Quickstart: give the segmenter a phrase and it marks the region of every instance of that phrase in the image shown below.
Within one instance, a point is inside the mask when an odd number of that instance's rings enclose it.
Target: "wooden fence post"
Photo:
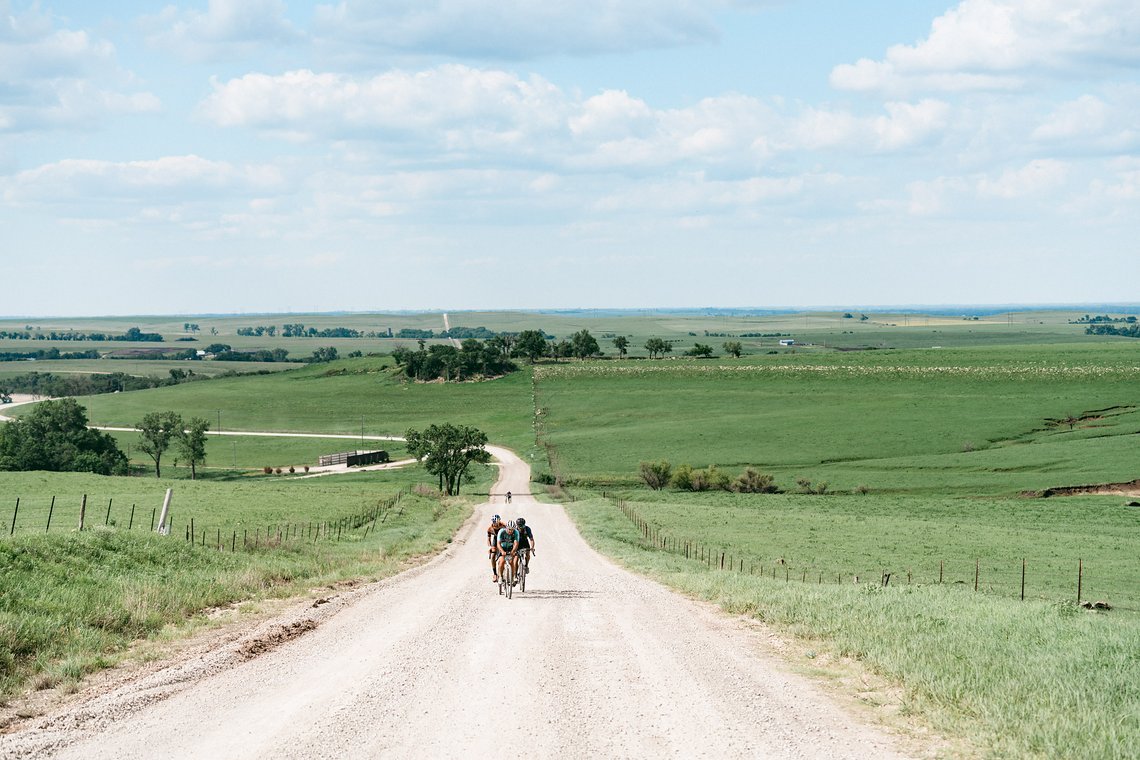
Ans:
[[[168,523],[169,513],[169,509],[172,497],[172,488],[168,488],[163,501],[162,510],[160,517],[158,529],[159,534],[164,535],[169,535],[171,525]],[[153,525],[153,516],[152,523]]]
[[[1025,598],[1026,567],[1026,561],[1023,557],[1022,565],[1021,582],[1021,594],[1020,598],[1023,602]]]
[[[54,505],[56,500],[56,496],[53,496],[49,509],[49,513],[47,521],[47,525],[45,529],[45,533],[50,532],[50,525],[54,509]]]
[[[107,511],[105,518],[105,527],[109,525],[109,520],[113,501],[113,497],[109,499]]]
[[[79,522],[79,530],[83,532],[85,525],[85,514],[87,498],[85,493],[82,498]]]
[[[1077,600],[1077,604],[1080,604],[1082,595],[1083,577],[1083,559],[1079,557],[1078,577]]]
[[[980,559],[976,559],[976,565],[975,578],[974,591],[977,592],[978,590],[980,570]]]
[[[131,512],[130,514],[128,530],[131,530],[133,527],[133,520],[134,518],[136,505],[132,504]]]
[[[17,497],[15,504],[15,508],[10,529],[10,536],[14,534],[20,501],[20,497]]]

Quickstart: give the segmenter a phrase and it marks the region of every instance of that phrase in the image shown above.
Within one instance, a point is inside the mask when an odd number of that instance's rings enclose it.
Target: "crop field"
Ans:
[[[653,336],[669,341],[677,355],[700,341],[720,353],[725,340],[739,340],[747,352],[784,354],[846,349],[920,348],[1052,343],[1082,341],[1102,344],[1112,339],[1084,335],[1084,325],[1072,324],[1083,312],[1049,311],[970,315],[839,312],[759,313],[726,310],[692,311],[581,311],[450,312],[449,317],[452,327],[484,327],[497,333],[539,328],[561,340],[584,328],[596,336],[604,353],[615,355],[613,336],[628,336],[630,356],[645,356],[644,341]],[[415,313],[276,314],[181,317],[39,318],[32,320],[0,320],[0,332],[18,330],[120,334],[133,327],[163,335],[164,343],[101,341],[17,340],[0,337],[0,352],[56,348],[63,352],[94,349],[102,353],[161,347],[177,351],[221,342],[239,350],[285,348],[295,360],[307,357],[318,347],[335,346],[339,353],[389,353],[396,345],[414,345],[415,340],[379,337],[340,338],[282,337],[283,324],[300,324],[320,330],[340,327],[381,335],[406,329],[443,331],[443,315],[439,312]],[[275,336],[237,335],[239,329],[271,325],[277,328]],[[778,347],[780,337],[795,339],[796,347]],[[184,330],[186,323],[199,325],[196,331]]]
[[[1136,346],[1116,344],[1098,351],[1089,346],[1030,347],[746,358],[740,361],[587,362],[535,368],[536,414],[543,443],[552,449],[562,475],[597,484],[635,483],[639,461],[665,459],[674,464],[736,468],[751,464],[794,487],[796,479],[825,480],[844,489],[952,491],[981,487],[981,493],[1000,493],[1090,482],[1118,482],[1136,478],[1131,436],[1140,430],[1140,351]],[[1072,426],[1058,422],[1070,416],[1076,418]]]

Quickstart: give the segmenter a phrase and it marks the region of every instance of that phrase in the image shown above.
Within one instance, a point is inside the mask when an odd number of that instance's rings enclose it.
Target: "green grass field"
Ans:
[[[675,354],[697,342],[719,345],[744,331],[769,335],[742,339],[747,355],[738,360],[640,359],[546,363],[491,382],[407,384],[382,356],[345,360],[261,376],[229,377],[165,388],[81,399],[93,424],[130,427],[150,411],[173,410],[233,430],[344,434],[354,439],[211,438],[203,477],[194,483],[168,452],[162,479],[0,473],[0,499],[25,499],[15,539],[0,538],[0,547],[64,538],[31,536],[51,495],[58,495],[71,522],[78,498],[88,492],[98,522],[111,498],[117,534],[129,504],[143,504],[146,526],[166,487],[175,487],[175,531],[193,517],[196,532],[269,530],[272,524],[338,519],[425,478],[420,470],[304,480],[257,474],[261,467],[312,464],[318,454],[359,447],[356,434],[395,435],[439,421],[472,425],[562,478],[581,500],[569,507],[589,541],[633,568],[736,611],[764,619],[821,656],[804,663],[809,671],[829,656],[850,658],[905,688],[903,712],[998,757],[1126,757],[1140,742],[1137,645],[1140,616],[1140,510],[1121,495],[1037,498],[1022,494],[1057,487],[1128,482],[1140,477],[1140,341],[1086,336],[1075,312],[1045,311],[966,318],[956,315],[815,313],[756,316],[725,313],[451,313],[451,324],[508,331],[538,327],[561,337],[588,328],[610,354],[610,334],[628,335],[636,357],[648,336],[675,340]],[[785,494],[651,492],[638,481],[639,462],[663,459],[737,474],[747,465],[772,475]],[[291,321],[322,326],[442,328],[441,314],[191,318],[223,342],[240,326]],[[647,546],[637,528],[609,499],[592,498],[604,489],[624,500],[667,545],[699,547],[705,562]],[[337,561],[303,555],[301,575],[364,570],[375,555],[346,547]],[[66,674],[59,664],[82,656],[89,664],[114,645],[77,654],[14,657],[22,674]],[[253,552],[239,576],[275,577],[280,551]],[[1082,598],[1108,600],[1116,609],[1100,615],[1075,608],[1078,559],[1083,562]],[[418,525],[437,538],[451,525],[426,499]],[[135,318],[112,323],[175,334],[183,321]],[[709,570],[711,550],[746,564],[744,574]],[[126,563],[150,567],[149,548],[120,545]],[[305,354],[326,343],[345,353],[350,340],[275,339],[298,342]],[[131,450],[137,474],[149,473],[150,460]],[[394,341],[361,342],[360,350],[388,351]],[[805,478],[826,495],[793,494]],[[482,471],[470,494],[485,492],[492,473]],[[242,338],[244,347],[275,347],[273,340]],[[795,337],[796,346],[777,348],[774,333]],[[1022,559],[1026,561],[1026,602],[1019,601]],[[231,566],[209,565],[203,575],[233,573]],[[258,587],[238,583],[232,599]],[[119,441],[137,448],[133,433],[122,433]],[[399,457],[399,444],[379,444]],[[200,602],[173,604],[184,612]]]
[[[859,681],[859,698],[868,704],[888,704],[905,720],[917,719],[955,741],[947,756],[1041,758],[1136,758],[1140,730],[1140,616],[1088,613],[1071,602],[1021,601],[973,592],[955,584],[820,584],[785,581],[782,571],[776,579],[711,569],[704,563],[650,548],[633,524],[606,499],[585,499],[567,507],[589,542],[637,572],[645,573],[691,595],[717,603],[732,613],[752,616],[796,638],[792,662],[807,674],[834,679],[838,660],[846,660],[902,686],[901,696]],[[825,542],[837,552],[848,552],[846,522],[826,525],[831,539]],[[692,504],[683,523],[690,529],[709,517],[711,511]],[[719,532],[722,538],[733,537],[727,528]]]

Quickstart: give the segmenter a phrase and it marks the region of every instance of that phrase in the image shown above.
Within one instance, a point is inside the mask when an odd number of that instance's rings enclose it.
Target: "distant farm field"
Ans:
[[[702,467],[712,464],[729,469],[751,465],[773,474],[787,488],[798,479],[827,480],[835,487],[895,491],[1006,493],[1080,483],[1125,481],[1135,478],[1134,434],[1140,431],[1140,346],[1119,344],[1103,347],[1067,346],[849,353],[787,357],[750,357],[740,360],[612,361],[536,367],[536,411],[542,442],[551,449],[562,475],[591,483],[636,483],[639,461],[660,459]],[[1059,422],[1073,416],[1072,426]]]

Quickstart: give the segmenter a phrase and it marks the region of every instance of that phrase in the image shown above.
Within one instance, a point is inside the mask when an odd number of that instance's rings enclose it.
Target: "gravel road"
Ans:
[[[534,758],[900,758],[892,738],[863,724],[804,678],[791,674],[764,651],[765,639],[739,622],[619,568],[587,546],[560,505],[538,504],[527,496],[529,467],[508,450],[490,447],[502,466],[495,493],[518,493],[509,510],[498,495],[481,507],[444,554],[396,577],[317,600],[205,650],[196,651],[0,736],[0,758],[80,758],[87,760],[142,758],[290,758],[484,757],[517,752]],[[535,530],[537,547],[527,591],[508,600],[498,595],[486,557],[485,526],[494,510],[506,517],[524,515]]]

